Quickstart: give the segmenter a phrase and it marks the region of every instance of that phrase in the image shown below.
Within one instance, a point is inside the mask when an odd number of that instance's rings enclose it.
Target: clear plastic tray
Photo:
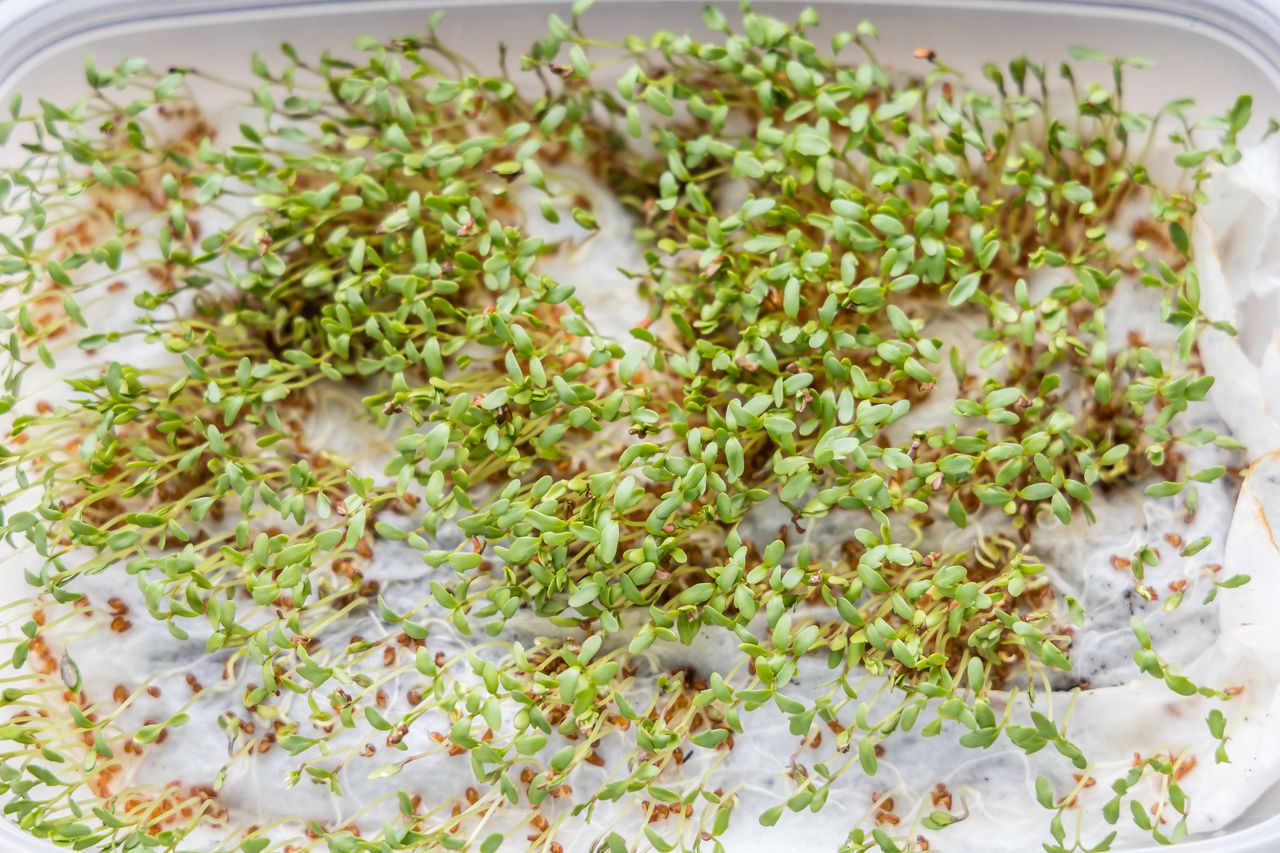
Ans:
[[[143,55],[157,65],[197,66],[229,76],[243,75],[251,50],[269,55],[282,41],[291,41],[302,51],[347,45],[357,35],[392,36],[421,29],[430,10],[449,8],[440,32],[451,42],[467,48],[478,63],[495,56],[498,41],[520,47],[541,31],[549,11],[564,13],[569,3],[528,0],[283,0],[224,2],[220,0],[5,0],[0,3],[0,99],[20,89],[25,95],[65,98],[83,88],[83,56],[93,52],[102,67],[124,56]],[[1244,91],[1253,94],[1256,116],[1280,116],[1280,0],[1045,0],[903,0],[893,3],[811,1],[829,26],[873,19],[882,35],[881,57],[908,60],[915,48],[928,47],[944,51],[949,64],[965,70],[985,60],[1023,53],[1049,61],[1063,56],[1068,46],[1080,44],[1115,54],[1139,54],[1158,61],[1158,71],[1135,76],[1125,93],[1138,105],[1151,106],[1176,93],[1218,106]],[[591,20],[598,32],[616,35],[659,27],[676,30],[699,27],[699,10],[706,0],[600,0]],[[1280,853],[1280,787],[1265,791],[1231,831],[1175,846],[1186,853]],[[0,853],[59,849],[27,836],[7,821],[0,820]],[[17,578],[0,578],[0,600],[21,594]],[[761,11],[801,3],[756,1]],[[1151,853],[1162,848],[1145,847],[1128,853]]]

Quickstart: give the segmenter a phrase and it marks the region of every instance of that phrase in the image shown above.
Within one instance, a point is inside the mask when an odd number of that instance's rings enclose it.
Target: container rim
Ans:
[[[215,22],[221,20],[272,19],[342,13],[356,7],[366,11],[388,11],[433,8],[533,5],[547,0],[353,0],[234,0],[228,4],[213,0],[7,0],[0,4],[0,96],[7,96],[17,76],[52,50],[127,27],[132,31],[162,29],[180,22]],[[978,10],[1033,11],[1059,15],[1089,14],[1116,19],[1142,20],[1187,28],[1236,50],[1255,64],[1273,86],[1280,90],[1280,0],[1037,0],[950,0],[950,6]],[[939,0],[897,0],[897,5],[925,7],[938,5]],[[851,6],[880,4],[873,0],[834,0]],[[598,0],[600,4],[635,2],[631,0]],[[651,2],[690,2],[686,0],[647,0]],[[806,0],[772,0],[772,2],[799,3]]]

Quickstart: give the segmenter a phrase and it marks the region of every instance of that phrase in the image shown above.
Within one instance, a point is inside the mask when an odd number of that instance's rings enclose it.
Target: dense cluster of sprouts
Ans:
[[[709,9],[707,40],[666,32],[605,44],[582,33],[581,3],[509,71],[478,74],[433,35],[357,45],[360,57],[254,59],[253,119],[215,134],[187,88],[200,69],[151,70],[140,60],[86,72],[92,94],[72,105],[14,103],[0,129],[24,154],[0,179],[4,362],[3,533],[35,593],[17,605],[0,727],[4,812],[31,834],[80,849],[181,849],[211,826],[225,851],[563,848],[557,831],[597,810],[636,809],[640,820],[600,830],[596,850],[717,849],[730,820],[775,824],[786,810],[818,812],[841,774],[869,773],[900,729],[935,737],[959,725],[962,745],[980,750],[1004,738],[1030,754],[1051,745],[1077,773],[1074,790],[1037,782],[1051,852],[1109,848],[1067,828],[1091,765],[1043,697],[1069,683],[1078,603],[1056,593],[1035,550],[1037,527],[1088,518],[1095,490],[1132,486],[1195,513],[1197,489],[1228,470],[1187,466],[1188,447],[1239,448],[1230,437],[1178,423],[1214,382],[1198,366],[1196,335],[1207,326],[1187,237],[1212,163],[1233,164],[1251,104],[1244,96],[1219,119],[1190,122],[1185,101],[1148,116],[1126,109],[1121,74],[1142,60],[1076,56],[1108,70],[1107,86],[1019,59],[968,82],[926,49],[891,72],[877,62],[870,24],[816,45],[809,11],[790,24],[746,10],[736,26]],[[600,335],[572,288],[540,272],[559,245],[535,235],[534,216],[587,235],[598,223],[567,169],[606,183],[632,212],[645,266],[627,272],[651,307],[624,342]],[[398,807],[392,820],[247,826],[220,799],[230,767],[271,753],[292,756],[283,785],[347,786],[371,777]],[[825,757],[787,770],[789,791],[763,814],[739,814],[736,793],[680,773],[696,752],[729,753],[752,712],[769,706]],[[96,694],[68,648],[88,631],[123,640],[143,622],[162,622],[184,667]],[[1184,761],[1156,754],[1113,781],[1106,821],[1126,815],[1161,841],[1185,836]],[[161,784],[130,782],[156,749],[222,706],[228,761],[216,775]],[[849,833],[844,851],[922,851],[964,814],[943,789],[924,813],[901,818],[883,804]],[[1105,307],[1123,288],[1151,290],[1177,345],[1108,341]],[[347,458],[315,439],[317,408],[332,394],[351,396],[385,447]],[[714,670],[651,669],[652,655],[712,632],[732,639]],[[467,789],[455,798],[395,786],[412,763],[448,753]],[[1161,658],[1136,616],[1137,665],[1178,693],[1230,699],[1216,687],[1195,685]],[[391,593],[377,565],[408,549],[419,567]],[[788,685],[813,660],[829,669],[818,690],[798,695]],[[1120,558],[1140,596],[1155,550]],[[1152,139],[1173,143],[1163,182],[1147,171]],[[839,552],[810,547],[810,531],[843,525]],[[1129,795],[1150,776],[1162,778],[1158,803]],[[940,544],[961,527],[974,533],[961,549]],[[583,766],[606,768],[600,784],[584,786]],[[380,631],[348,636],[357,615]],[[1208,542],[1176,543],[1188,557]]]

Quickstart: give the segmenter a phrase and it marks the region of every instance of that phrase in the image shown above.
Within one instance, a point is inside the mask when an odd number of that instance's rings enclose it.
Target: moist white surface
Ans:
[[[1280,146],[1274,140],[1213,182],[1214,198],[1195,237],[1205,307],[1209,315],[1235,323],[1238,339],[1208,329],[1200,336],[1206,370],[1217,376],[1205,425],[1225,426],[1249,446],[1250,469],[1239,490],[1225,482],[1200,488],[1200,510],[1191,519],[1168,501],[1121,490],[1097,495],[1097,523],[1060,528],[1055,521],[1036,531],[1034,554],[1045,561],[1059,598],[1074,596],[1086,611],[1085,624],[1074,631],[1072,677],[1090,686],[1037,698],[1036,708],[1059,720],[1070,714],[1069,735],[1095,763],[1089,772],[1099,783],[1081,795],[1080,829],[1087,844],[1111,831],[1098,814],[1110,781],[1132,766],[1133,756],[1163,753],[1196,757],[1182,783],[1190,798],[1192,832],[1212,832],[1226,826],[1280,776],[1280,637],[1273,601],[1280,594]],[[1038,773],[1055,780],[1055,790],[1066,792],[1074,769],[1051,749],[1028,757],[1005,741],[980,752],[956,745],[957,729],[922,738],[917,731],[897,734],[887,744],[876,778],[863,777],[853,757],[836,752],[832,736],[815,749],[790,734],[785,717],[770,705],[745,716],[746,734],[727,752],[700,752],[660,783],[679,792],[698,779],[742,797],[725,844],[732,852],[779,849],[780,838],[798,849],[835,849],[854,826],[871,826],[877,798],[892,797],[901,835],[923,834],[948,853],[1025,853],[1045,838],[1048,813],[1035,805],[1033,783]],[[289,837],[310,819],[331,825],[351,819],[373,832],[398,810],[395,791],[420,792],[430,804],[458,797],[474,782],[465,755],[455,757],[422,737],[431,729],[448,730],[445,719],[415,727],[411,752],[423,754],[395,776],[369,779],[392,760],[390,749],[351,758],[339,796],[305,779],[289,785],[298,761],[279,748],[251,758],[237,757],[245,739],[231,740],[217,722],[228,711],[246,717],[242,697],[253,668],[244,660],[227,667],[228,653],[205,654],[198,623],[187,623],[192,638],[183,644],[144,616],[125,634],[111,633],[104,613],[70,616],[53,635],[79,667],[86,692],[96,702],[114,690],[160,687],[158,698],[140,694],[118,719],[120,731],[182,709],[193,674],[205,686],[218,686],[189,711],[192,720],[149,750],[124,782],[210,785],[225,768],[219,799],[231,812],[231,824],[279,825],[273,832]],[[569,248],[544,266],[548,275],[576,285],[591,320],[602,334],[625,342],[627,330],[646,314],[644,303],[618,269],[641,267],[622,208],[583,174],[564,177],[587,184],[601,223],[599,236]],[[366,474],[378,472],[391,449],[386,434],[356,419],[359,395],[332,391],[316,404],[311,440],[353,457]],[[820,814],[785,815],[775,831],[762,831],[753,816],[786,797],[789,768],[854,761]],[[679,666],[706,673],[735,654],[736,639],[709,628],[689,647],[656,645],[636,661],[635,701],[643,702],[658,674]],[[1131,658],[1137,643],[1127,627],[1134,612],[1145,618],[1159,653],[1195,680],[1243,690],[1227,704],[1174,695],[1163,684],[1139,673]],[[385,600],[396,611],[425,600],[428,571],[416,553],[395,543],[378,542],[364,576],[380,583]],[[596,808],[591,820],[567,814],[572,801],[557,802],[543,812],[564,817],[556,836],[568,851],[586,850],[613,828],[633,836],[642,825],[635,805]],[[1150,292],[1122,289],[1107,308],[1109,329],[1140,332],[1153,345],[1170,345]],[[371,605],[355,609],[317,636],[317,658],[339,652],[353,634],[376,640],[391,631]],[[502,644],[458,635],[430,604],[425,621],[431,629],[427,647],[454,659],[467,652],[495,661],[506,654]],[[1147,581],[1163,598],[1150,603],[1133,593],[1131,575],[1115,570],[1112,556],[1130,556],[1140,544],[1156,544],[1162,556]],[[76,587],[98,606],[117,595],[139,614],[145,611],[136,585],[121,571],[86,577]],[[968,817],[940,833],[918,830],[914,825],[933,808],[929,793],[941,782],[955,796],[954,812]],[[1215,764],[1215,747],[1203,720],[1211,706],[1228,714],[1231,764]],[[836,549],[849,530],[848,520],[833,516],[792,540]],[[1206,564],[1222,564],[1222,577],[1245,571],[1253,580],[1243,589],[1223,592],[1211,606],[1198,605],[1212,583]],[[376,739],[364,724],[331,740],[329,765]],[[948,387],[910,415],[908,428],[946,419]],[[547,627],[533,618],[512,620],[501,639],[531,645]],[[519,807],[506,806],[474,830],[477,840],[528,817]],[[831,676],[819,660],[811,662],[789,689],[795,696],[809,693]],[[583,767],[570,783],[589,792],[616,771],[606,750],[604,767]],[[744,527],[766,542],[788,514],[771,514],[766,504]],[[382,684],[388,695],[387,718],[407,709],[407,693],[414,685],[407,677]],[[1211,546],[1190,559],[1163,542],[1172,534],[1187,542],[1211,533]],[[1187,604],[1165,611],[1169,583],[1185,579]],[[952,531],[932,545],[942,549],[963,548],[975,530]],[[1117,849],[1138,844],[1145,835],[1122,817]],[[214,826],[187,846],[218,849],[224,833]],[[288,697],[294,718],[307,717],[305,695]],[[939,335],[965,318],[940,318],[927,331]],[[115,358],[140,358],[143,351],[128,346],[109,352]],[[998,512],[974,520],[984,530],[1000,525]],[[441,548],[462,539],[456,530],[441,531]],[[877,694],[878,681],[869,678],[860,691],[867,699]],[[462,684],[476,680],[460,661],[454,668]],[[1211,448],[1194,467],[1219,463]],[[1024,696],[1014,718],[1026,719]],[[376,679],[380,656],[366,670]],[[612,736],[619,749],[630,735]]]

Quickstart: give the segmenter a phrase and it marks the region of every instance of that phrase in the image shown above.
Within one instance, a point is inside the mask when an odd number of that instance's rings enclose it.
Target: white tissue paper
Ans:
[[[1079,828],[1086,844],[1096,843],[1112,829],[1101,820],[1110,782],[1132,767],[1135,755],[1183,756],[1192,832],[1221,831],[1280,777],[1280,140],[1249,151],[1237,167],[1212,181],[1212,200],[1194,237],[1204,308],[1211,317],[1235,324],[1238,338],[1206,329],[1199,348],[1207,370],[1217,376],[1205,425],[1225,427],[1248,446],[1251,464],[1238,493],[1225,481],[1202,487],[1198,512],[1188,520],[1174,500],[1145,499],[1139,493],[1099,493],[1096,523],[1037,532],[1035,550],[1059,593],[1082,603],[1088,621],[1076,631],[1071,652],[1076,671],[1091,687],[1052,695],[1052,718],[1069,719],[1068,735],[1096,763],[1088,772],[1098,781],[1080,797]],[[746,732],[729,752],[700,751],[661,784],[679,792],[698,779],[741,796],[728,834],[722,839],[728,851],[836,849],[854,827],[873,827],[886,796],[898,823],[884,827],[897,837],[923,836],[948,853],[1025,853],[1046,840],[1050,813],[1035,804],[1034,781],[1039,773],[1054,781],[1054,790],[1065,795],[1077,771],[1052,748],[1027,756],[1004,740],[983,751],[962,748],[945,727],[941,737],[921,738],[918,728],[887,741],[878,774],[869,779],[856,767],[856,755],[837,753],[829,735],[816,748],[789,733],[785,718],[770,706],[745,715]],[[429,803],[460,795],[473,782],[467,759],[439,749],[408,765],[399,776],[368,780],[368,772],[393,759],[385,754],[354,763],[341,796],[304,781],[285,788],[286,774],[298,764],[281,750],[234,763],[216,719],[225,711],[243,714],[243,687],[254,680],[243,659],[228,672],[225,653],[203,654],[203,637],[193,628],[192,642],[177,645],[159,625],[138,617],[134,629],[105,643],[105,621],[76,615],[56,629],[61,645],[78,662],[89,697],[106,698],[117,684],[161,687],[161,697],[142,696],[118,723],[124,730],[176,713],[190,694],[185,675],[223,686],[122,782],[208,784],[224,764],[231,768],[220,797],[235,824],[285,822],[275,833],[296,833],[300,818],[328,825],[359,816],[359,825],[374,831],[397,811],[394,791],[420,791]],[[548,261],[547,273],[576,285],[596,328],[622,342],[647,310],[618,268],[643,266],[618,204],[597,206],[603,236]],[[1129,619],[1135,612],[1147,619],[1157,651],[1193,680],[1241,689],[1230,702],[1177,696],[1156,679],[1138,673]],[[667,647],[637,659],[637,695],[653,690],[649,676],[685,664],[704,676],[727,660],[737,660],[736,641],[729,633],[708,629],[689,647]],[[358,397],[317,400],[315,437],[341,452],[362,452],[361,466],[377,471],[387,438],[354,427]],[[819,814],[785,812],[778,827],[763,831],[755,815],[789,795],[789,772],[825,761],[833,769],[854,760]],[[365,577],[380,583],[392,608],[405,609],[428,598],[421,559],[397,543],[379,542]],[[558,802],[543,812],[564,817],[554,835],[567,851],[586,851],[614,829],[635,838],[642,824],[636,807],[602,804],[589,821]],[[1118,334],[1140,330],[1156,346],[1172,339],[1160,328],[1155,303],[1139,290],[1120,297],[1108,309],[1109,326]],[[1132,592],[1133,579],[1110,558],[1155,544],[1162,555],[1147,581],[1162,599],[1150,603]],[[371,607],[351,612],[320,637],[339,650],[351,634],[377,637],[387,630]],[[114,573],[84,579],[78,588],[99,604],[117,595],[141,613],[139,591]],[[931,794],[940,783],[952,796],[951,813],[968,817],[939,833],[918,826],[935,809]],[[1231,764],[1215,764],[1216,743],[1204,722],[1211,706],[1227,713]],[[444,620],[432,617],[430,648],[451,654],[481,641],[457,637]],[[849,529],[834,517],[808,531],[808,541],[817,551],[837,546]],[[1226,590],[1208,608],[1199,605],[1221,563],[1221,577],[1248,573],[1253,581],[1242,590]],[[789,693],[804,697],[830,676],[820,660],[803,669]],[[609,765],[583,768],[571,781],[583,791],[593,790],[619,770]],[[1214,544],[1190,559],[1163,542],[1213,534]],[[495,815],[478,836],[517,825],[529,814],[511,805]],[[1115,850],[1151,840],[1122,814]],[[506,637],[528,643],[548,630],[542,624],[513,622]],[[1163,611],[1169,583],[1183,579],[1188,603],[1172,612]],[[746,526],[769,538],[784,519],[764,511]],[[389,683],[387,717],[407,709],[404,684]],[[964,547],[973,531],[954,533],[941,547]],[[914,426],[948,417],[922,407]],[[305,697],[292,697],[294,718],[306,718]],[[506,653],[492,645],[477,653],[496,661]],[[1014,718],[1026,722],[1026,697],[1020,697]],[[876,696],[876,682],[862,687],[862,698]],[[1039,695],[1037,709],[1049,714],[1050,700]],[[658,827],[670,839],[674,822]]]

